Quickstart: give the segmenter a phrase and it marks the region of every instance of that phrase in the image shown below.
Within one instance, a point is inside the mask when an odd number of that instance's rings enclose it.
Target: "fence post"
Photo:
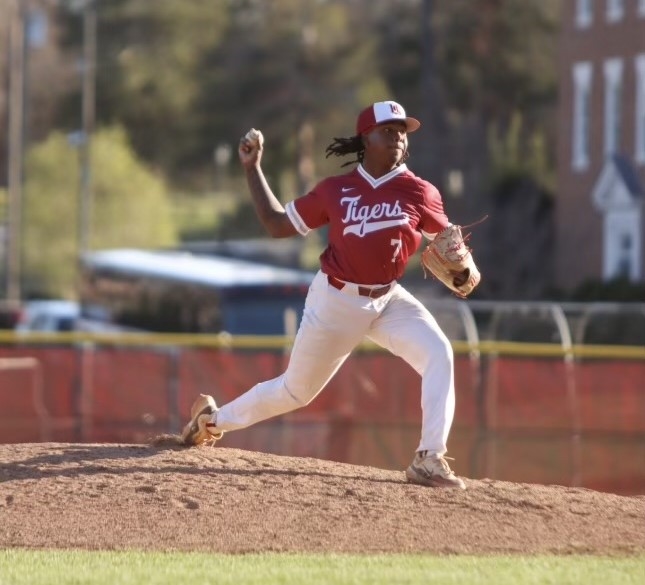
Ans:
[[[551,304],[551,311],[559,331],[564,354],[565,381],[567,400],[571,418],[571,478],[570,482],[572,486],[579,486],[581,482],[581,425],[575,369],[575,363],[571,330],[561,305]]]
[[[77,345],[77,349],[79,353],[79,374],[78,379],[80,415],[80,428],[81,440],[84,442],[93,442],[93,425],[94,407],[93,403],[94,391],[93,387],[94,371],[94,358],[95,347],[93,343],[89,342],[83,342]]]
[[[182,349],[177,346],[171,346],[168,352],[168,371],[167,398],[169,409],[169,433],[178,433],[181,429],[181,419],[179,410],[180,382],[180,361]]]

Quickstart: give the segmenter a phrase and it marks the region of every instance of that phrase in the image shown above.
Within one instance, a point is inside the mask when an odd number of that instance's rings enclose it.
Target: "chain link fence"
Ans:
[[[498,303],[427,300],[427,304],[452,341],[455,351],[457,411],[448,447],[458,473],[472,477],[580,486],[620,493],[645,493],[645,304],[606,304]],[[143,443],[160,433],[179,433],[197,393],[213,394],[220,403],[228,402],[260,381],[280,375],[288,362],[291,338],[217,335],[94,334],[75,332],[56,334],[20,334],[0,330],[0,442],[46,441]],[[307,456],[401,470],[408,464],[420,437],[420,378],[403,361],[366,343],[357,349],[319,397],[308,407],[225,436],[221,445],[288,455]]]

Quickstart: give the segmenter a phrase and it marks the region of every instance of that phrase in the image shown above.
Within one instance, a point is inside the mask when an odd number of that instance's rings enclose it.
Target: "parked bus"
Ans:
[[[314,276],[312,272],[217,256],[202,256],[180,251],[150,251],[131,249],[114,249],[88,253],[82,257],[80,299],[85,314],[98,310],[114,325],[126,328],[158,332],[256,334],[279,335],[292,332],[301,316],[308,288]]]

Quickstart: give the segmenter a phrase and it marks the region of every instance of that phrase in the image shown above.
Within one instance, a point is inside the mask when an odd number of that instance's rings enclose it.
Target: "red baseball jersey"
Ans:
[[[327,274],[349,282],[371,285],[386,284],[401,277],[409,259],[419,248],[423,234],[429,236],[440,231],[449,225],[440,193],[432,184],[416,176],[404,164],[376,180],[360,165],[349,173],[324,179],[308,193],[286,205],[286,212],[299,233],[305,235],[311,230],[328,224],[328,245],[321,256],[321,269]]]

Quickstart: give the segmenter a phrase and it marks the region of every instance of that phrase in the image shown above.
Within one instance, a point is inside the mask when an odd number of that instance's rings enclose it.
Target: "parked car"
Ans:
[[[52,332],[71,331],[76,329],[76,323],[81,314],[80,306],[76,301],[60,300],[36,300],[25,302],[22,308],[16,328],[18,332],[38,331],[45,332]]]

